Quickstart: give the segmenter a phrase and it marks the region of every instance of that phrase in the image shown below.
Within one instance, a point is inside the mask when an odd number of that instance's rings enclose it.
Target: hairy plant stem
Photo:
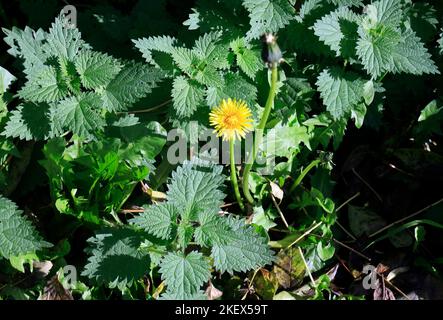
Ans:
[[[233,187],[237,201],[241,210],[243,211],[244,210],[244,206],[239,189],[237,177],[236,173],[235,160],[235,151],[234,147],[235,139],[231,139],[230,142],[230,159],[231,179],[232,187]]]
[[[278,77],[278,71],[276,63],[271,70],[271,81],[270,88],[268,96],[263,114],[256,131],[254,142],[249,158],[244,170],[243,179],[243,192],[247,200],[250,204],[254,204],[254,199],[250,193],[249,188],[249,175],[256,158],[260,144],[261,144],[263,132],[272,109],[273,108],[277,85]]]
[[[322,162],[318,159],[313,161],[301,172],[301,173],[298,177],[294,182],[290,189],[290,193],[292,193],[295,189],[301,182],[309,171],[316,166]]]

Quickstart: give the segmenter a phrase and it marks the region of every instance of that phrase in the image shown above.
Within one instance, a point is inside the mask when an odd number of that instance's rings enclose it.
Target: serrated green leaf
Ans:
[[[173,292],[173,296],[178,296],[182,297],[185,295],[192,295],[199,292],[200,287],[210,278],[210,266],[208,261],[204,258],[202,254],[195,251],[193,251],[185,256],[179,253],[169,253],[162,259],[160,270],[162,280],[164,280],[170,292]]]
[[[226,244],[234,235],[232,234],[233,232],[223,217],[220,216],[209,211],[207,211],[200,214],[198,218],[199,226],[195,230],[195,235],[194,233],[195,240],[198,244],[204,247],[209,247],[214,244]]]
[[[193,72],[195,69],[195,65],[199,64],[199,60],[196,54],[190,49],[183,47],[176,47],[172,52],[172,58],[179,68],[189,76],[191,76]]]
[[[62,79],[60,74],[54,66],[44,66],[35,71],[29,77],[29,79],[25,85],[18,93],[20,98],[34,102],[53,102],[61,100],[69,95],[69,90],[67,85]]]
[[[173,105],[179,117],[188,117],[192,115],[197,109],[199,105],[201,105],[204,100],[204,90],[199,84],[194,81],[190,80],[183,76],[179,76],[174,79],[173,86],[171,94],[173,98]]]
[[[120,111],[125,110],[152,91],[163,78],[163,73],[159,69],[155,69],[149,66],[138,63],[131,63],[126,65],[104,89],[101,93],[104,108],[110,111]]]
[[[167,193],[168,201],[174,204],[182,218],[189,221],[195,221],[200,213],[206,211],[217,212],[222,202],[225,194],[219,189],[223,183],[225,178],[222,174],[222,167],[210,163],[196,158],[191,161],[185,161],[182,166],[172,173],[172,180],[168,185],[168,189]]]
[[[208,86],[222,87],[224,84],[222,74],[214,67],[210,65],[206,65],[203,69],[199,70],[195,73],[194,72],[193,78],[201,84]]]
[[[83,51],[76,57],[75,64],[76,69],[80,76],[82,84],[85,88],[90,89],[108,85],[111,80],[119,73],[122,67],[119,62],[106,54],[89,51]]]
[[[10,84],[16,80],[16,77],[12,75],[9,71],[0,66],[0,95],[4,93],[9,88]]]
[[[89,138],[94,137],[97,132],[102,131],[105,124],[104,120],[99,113],[101,105],[101,101],[98,95],[91,93],[83,94],[77,97],[71,97],[60,102],[57,108],[57,112],[54,120],[60,124],[62,128],[71,131],[79,136]]]
[[[249,12],[251,29],[247,34],[247,39],[257,39],[265,33],[268,32],[276,32],[287,25],[295,16],[295,11],[289,0],[243,0],[243,5]]]
[[[392,65],[392,55],[394,51],[401,39],[401,35],[394,29],[380,25],[374,31],[369,32],[360,27],[358,32],[360,37],[358,38],[356,52],[366,71],[373,76],[374,79],[380,76],[384,72],[390,70]]]
[[[334,51],[335,51],[337,56],[351,57],[354,55],[355,49],[358,26],[358,16],[347,7],[340,7],[335,11],[323,17],[314,24],[313,28],[314,32],[319,38],[322,41]]]
[[[195,293],[189,294],[190,293],[171,291],[172,290],[167,290],[166,292],[162,294],[158,300],[207,300],[207,295],[201,290],[200,290]]]
[[[212,54],[216,48],[216,44],[218,40],[219,40],[221,36],[221,32],[211,32],[203,35],[199,37],[196,41],[192,50],[200,59],[208,59]],[[207,62],[211,63],[211,60]]]
[[[258,52],[251,49],[244,38],[238,38],[230,43],[230,46],[236,56],[236,61],[241,70],[249,77],[252,79],[254,79],[257,72],[263,69],[263,64],[259,56]]]
[[[383,25],[396,27],[400,24],[402,17],[402,9],[401,0],[382,0],[374,2],[369,6],[373,6],[375,10],[376,22],[383,24]],[[368,12],[371,12],[371,9],[368,9]]]
[[[253,107],[257,98],[257,88],[253,85],[248,82],[246,78],[237,73],[232,73],[230,72],[225,75],[224,82],[225,84],[223,88],[209,87],[206,93],[206,101],[208,105],[212,107],[217,105],[224,99],[233,98],[245,101],[250,108]]]
[[[61,15],[55,19],[50,28],[46,38],[46,42],[43,47],[43,49],[48,55],[58,57],[62,57],[71,61],[73,61],[81,49],[86,49],[90,48],[81,38],[81,34],[78,29],[66,26],[65,18]]]
[[[34,252],[51,246],[51,244],[45,242],[37,232],[32,224],[23,216],[23,212],[17,208],[17,206],[13,202],[6,198],[0,195],[0,256],[8,259],[12,257],[18,256]]]
[[[179,244],[180,248],[187,248],[188,245],[191,241],[193,237],[194,233],[194,226],[185,220],[182,220],[177,229],[177,243]]]
[[[168,36],[160,36],[156,37],[143,38],[136,40],[132,40],[141,53],[148,63],[153,63],[152,51],[157,51],[171,54],[174,50],[175,45],[177,40],[175,38]]]
[[[3,29],[3,31],[7,36],[3,39],[10,47],[7,52],[13,56],[24,59],[25,74],[31,74],[36,69],[42,68],[47,59],[47,54],[43,51],[43,47],[42,45],[45,40],[46,34],[41,28],[36,31],[28,27],[23,30],[18,29],[17,27],[13,27],[11,30]]]
[[[145,208],[143,213],[136,217],[130,220],[130,222],[145,230],[147,232],[162,239],[168,239],[175,224],[176,224],[175,220],[177,215],[175,207],[169,203],[161,203],[161,204],[149,206],[150,207]]]
[[[362,6],[363,4],[363,0],[329,0],[329,1],[338,6]]]
[[[50,110],[50,106],[46,104],[40,104],[26,103],[26,104],[18,106],[16,110],[11,111],[8,122],[6,124],[3,133],[6,137],[19,138],[23,140],[43,140],[49,138],[52,134]]]
[[[231,274],[235,271],[239,272],[243,272],[257,268],[272,262],[274,260],[272,251],[268,247],[266,238],[263,237],[256,233],[252,227],[244,224],[242,220],[231,217],[227,218],[228,226],[230,226],[234,236],[225,244],[214,244],[211,253],[212,258],[213,256],[215,268],[222,273],[226,271]]]
[[[320,8],[324,5],[324,1],[322,0],[306,0],[301,4],[300,9],[296,18],[298,22],[302,23],[304,19],[316,11],[316,9]]]
[[[354,106],[363,100],[363,94],[364,80],[358,77],[358,75],[351,73],[344,73],[337,69],[325,69],[319,76],[316,84],[320,93],[323,103],[334,118],[335,119],[341,119],[350,113]]]
[[[146,234],[127,228],[106,229],[99,232],[93,237],[88,239],[89,247],[87,251],[90,255],[82,275],[94,280],[100,284],[105,284],[112,288],[117,287],[122,291],[126,287],[131,286],[133,282],[141,278],[149,272],[150,259],[149,254],[141,249],[141,244],[146,240]]]
[[[435,64],[431,59],[431,55],[412,29],[406,29],[406,31],[402,33],[402,40],[396,47],[392,54],[393,65],[392,72],[397,73],[407,73],[416,75],[429,74],[438,74],[440,73]]]

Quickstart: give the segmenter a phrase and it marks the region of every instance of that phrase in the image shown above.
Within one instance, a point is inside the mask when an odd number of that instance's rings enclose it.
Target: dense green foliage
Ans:
[[[353,290],[353,285],[362,283],[364,264],[383,264],[393,269],[406,264],[440,281],[442,276],[441,240],[435,241],[443,230],[438,190],[429,186],[440,181],[443,164],[442,135],[443,5],[411,0],[282,0],[110,1],[107,6],[98,1],[79,1],[77,27],[66,27],[61,3],[54,1],[28,1],[0,6],[5,52],[0,59],[0,299],[41,299],[46,283],[42,278],[26,288],[13,280],[34,272],[41,262],[52,262],[46,278],[55,275],[76,298],[89,299],[205,299],[214,295],[214,287],[224,292],[221,298],[300,299],[349,299],[379,296],[368,288]],[[228,166],[223,166],[202,147],[199,137],[209,126],[209,112],[225,98],[244,100],[252,111],[255,128],[262,118],[271,80],[270,66],[261,59],[262,34],[275,33],[284,58],[279,65],[275,99],[248,183],[254,202],[241,211],[231,189]],[[169,149],[175,143],[167,135],[174,128],[187,143],[184,162],[175,165],[168,159]],[[408,254],[408,262],[391,262],[388,247]],[[63,267],[73,265],[78,271],[78,280],[70,283],[63,275]],[[407,215],[430,204],[423,216]],[[240,179],[245,158],[238,165]]]

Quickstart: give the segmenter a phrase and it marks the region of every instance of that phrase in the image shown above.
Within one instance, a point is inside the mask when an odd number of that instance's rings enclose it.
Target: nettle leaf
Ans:
[[[31,223],[23,216],[23,212],[17,208],[17,206],[10,200],[0,195],[0,256],[9,259],[13,257],[35,252],[44,248],[51,247],[52,245],[44,241]]]
[[[363,101],[365,81],[352,72],[344,73],[335,67],[334,69],[325,69],[319,76],[316,84],[320,93],[320,95],[326,108],[335,119],[340,119],[348,115],[357,104]]]
[[[335,11],[325,16],[314,24],[313,28],[314,32],[319,38],[322,41],[334,51],[335,51],[337,56],[351,57],[355,54],[355,50],[359,17],[347,7],[340,7]]]
[[[230,227],[225,218],[213,213],[214,212],[207,211],[200,214],[198,218],[199,226],[195,230],[194,236],[196,242],[200,245],[204,247],[209,247],[214,244],[226,244],[234,237],[233,232],[234,232]]]
[[[225,75],[224,79],[225,83],[224,88],[208,87],[206,94],[206,101],[209,106],[215,106],[219,104],[223,99],[233,98],[245,101],[251,109],[253,107],[257,98],[257,88],[253,85],[248,82],[246,78],[243,77],[239,74],[230,72]]]
[[[208,298],[206,294],[201,290],[200,290],[195,293],[189,294],[190,293],[171,291],[172,290],[167,290],[166,292],[162,294],[158,300],[207,300]]]
[[[172,58],[179,68],[189,76],[191,76],[194,70],[195,70],[194,65],[196,65],[200,62],[197,56],[191,49],[183,47],[176,47],[172,52]]]
[[[310,142],[310,136],[308,133],[307,127],[303,126],[285,126],[280,123],[278,123],[275,127],[268,131],[261,144],[260,149],[264,151],[268,155],[274,155],[279,157],[283,157],[290,158],[291,154],[296,150],[299,149],[300,144],[303,143],[310,148],[309,140]]]
[[[366,30],[361,27],[358,29],[359,37],[356,50],[360,61],[361,61],[365,70],[375,78],[379,77],[382,73],[390,70],[392,63],[392,54],[397,46],[401,39],[401,35],[394,29],[381,25],[371,32]]]
[[[199,84],[195,81],[189,79],[184,76],[179,76],[174,79],[173,86],[171,94],[173,98],[173,106],[176,111],[178,116],[183,118],[191,116],[204,101],[204,88]]]
[[[144,212],[137,217],[130,220],[131,223],[135,224],[143,229],[147,232],[153,235],[162,239],[169,239],[171,232],[173,228],[176,223],[177,211],[173,205],[169,203],[160,203],[162,204],[154,205],[150,206],[144,209]]]
[[[225,179],[222,173],[222,167],[210,163],[210,162],[195,158],[191,161],[185,161],[182,166],[172,173],[172,179],[168,186],[167,196],[170,203],[174,204],[182,218],[188,220],[196,220],[199,213],[209,210],[218,210],[225,195],[220,189]]]
[[[90,51],[82,51],[76,58],[75,63],[75,67],[80,76],[82,84],[85,88],[90,89],[108,85],[111,80],[119,73],[122,67],[120,63],[115,59],[106,54]]]
[[[305,0],[301,5],[297,17],[296,15],[296,20],[301,23],[306,18],[314,12],[319,8],[320,8],[324,5],[324,1],[322,0]]]
[[[97,132],[102,131],[105,124],[104,120],[100,115],[101,101],[99,96],[93,93],[84,93],[77,97],[68,98],[60,102],[58,106],[55,120],[64,128],[82,137],[90,138],[94,137]]]
[[[357,54],[365,69],[375,78],[386,72],[401,73],[401,72],[419,75],[424,74],[434,74],[439,72],[426,48],[424,46],[420,39],[408,25],[402,25],[403,14],[401,0],[383,0],[375,2],[371,5],[367,6],[366,16],[358,31],[359,37],[357,44]]]
[[[102,98],[104,108],[110,111],[120,111],[125,110],[134,103],[145,96],[152,91],[163,78],[164,74],[158,69],[139,63],[129,63],[123,67],[123,68],[116,76],[100,93]]]
[[[295,10],[292,5],[292,1],[284,0],[243,0],[243,5],[249,12],[251,29],[247,34],[247,39],[256,39],[263,35],[266,32],[276,32],[288,24],[295,16]]]
[[[181,221],[182,222],[178,225],[177,232],[177,243],[179,244],[180,248],[186,248],[191,241],[193,237],[194,233],[194,226],[185,219]]]
[[[206,66],[203,71],[209,66],[211,70],[212,69],[216,70],[221,69],[228,69],[230,65],[228,59],[229,49],[228,45],[220,42],[222,33],[219,31],[213,32],[206,33],[200,37],[196,40],[192,51],[196,56],[200,62],[204,62]]]
[[[246,75],[252,79],[254,79],[257,72],[263,69],[263,64],[257,51],[252,50],[249,45],[244,38],[238,38],[230,43],[230,47],[236,56],[236,60],[237,64],[240,68]]]
[[[393,65],[392,72],[397,73],[408,73],[417,75],[428,74],[438,74],[440,73],[431,57],[431,55],[424,46],[419,37],[416,36],[415,32],[411,29],[406,29],[406,31],[402,33],[402,41],[397,46],[393,52],[392,59],[393,57]]]
[[[100,284],[105,284],[112,288],[118,287],[122,292],[127,286],[131,286],[133,282],[141,278],[149,272],[150,260],[149,253],[141,249],[142,243],[146,241],[146,234],[126,227],[124,228],[107,229],[100,231],[93,237],[88,239],[89,247],[87,251],[90,255],[82,275],[94,280]]]
[[[168,253],[162,260],[160,270],[162,280],[164,280],[168,288],[169,296],[178,297],[186,297],[189,295],[193,295],[199,292],[202,285],[209,280],[211,274],[209,262],[205,259],[201,253],[193,251],[185,256],[180,253]]]
[[[206,33],[198,38],[196,41],[192,50],[200,59],[206,59],[210,57],[216,49],[217,47],[216,43],[220,40],[222,33],[219,31],[214,31],[216,32],[212,32]],[[209,61],[207,62],[211,63],[213,62]]]
[[[132,40],[136,46],[142,54],[143,58],[145,58],[148,63],[153,63],[154,61],[152,55],[152,51],[157,51],[171,54],[174,50],[174,46],[177,41],[175,38],[168,36],[160,36],[156,37],[143,38],[136,40]]]
[[[55,67],[51,66],[44,66],[38,69],[37,69],[27,78],[30,78],[18,93],[19,97],[25,100],[36,102],[53,102],[61,100],[69,95],[69,90],[67,84],[61,79],[61,75]]]
[[[81,34],[77,28],[73,28],[70,26],[66,26],[67,22],[63,16],[59,16],[61,17],[56,18],[49,31],[46,38],[46,42],[43,47],[44,51],[49,55],[58,57],[62,57],[71,61],[73,61],[81,49],[86,49],[90,48],[81,38]]]
[[[7,36],[3,39],[10,47],[7,52],[13,56],[21,58],[25,60],[24,63],[25,70],[23,71],[27,74],[32,74],[34,69],[42,67],[47,58],[47,54],[43,50],[42,45],[45,40],[46,34],[41,28],[36,31],[28,27],[23,30],[14,27],[10,30],[4,28],[3,31]]]
[[[221,74],[216,68],[211,65],[207,65],[202,69],[197,71],[192,77],[196,80],[201,84],[208,86],[213,86],[221,88],[224,84],[222,75]]]
[[[241,25],[237,22],[241,19],[247,18],[241,5],[241,1],[235,0],[214,0],[212,1],[200,0],[195,1],[195,8],[192,8],[192,13],[189,14],[189,19],[183,22],[183,25],[187,26],[189,30],[194,30],[199,29],[203,32],[206,32],[214,30],[223,30],[227,34],[234,35],[244,34],[247,30],[244,25]]]
[[[235,271],[242,272],[257,268],[270,263],[274,260],[273,252],[268,247],[266,238],[258,234],[251,225],[246,225],[242,220],[230,216],[226,218],[227,222],[233,233],[231,233],[232,237],[224,244],[214,244],[212,248],[211,255],[213,257],[215,268],[222,273],[226,271],[231,274]]]
[[[45,140],[52,136],[52,126],[50,112],[50,106],[44,103],[40,104],[27,103],[22,105],[18,106],[16,110],[11,111],[8,122],[6,124],[3,133],[6,137],[19,138],[23,140]]]
[[[330,0],[328,1],[338,6],[363,6],[363,0]]]
[[[401,0],[380,0],[382,1],[377,1],[368,6],[367,10],[369,17],[377,22],[387,26],[391,26],[395,27],[399,25],[401,21],[402,17],[402,7]]]
[[[9,88],[10,84],[16,80],[16,77],[12,75],[9,71],[4,68],[0,66],[0,95],[4,93]]]

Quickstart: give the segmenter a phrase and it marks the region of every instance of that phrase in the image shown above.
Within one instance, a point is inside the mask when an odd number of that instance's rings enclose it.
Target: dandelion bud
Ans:
[[[262,58],[269,68],[271,68],[277,65],[283,61],[281,60],[283,60],[281,51],[277,43],[276,39],[277,39],[275,35],[271,33],[267,33],[262,36],[262,44],[263,42],[262,51]]]

